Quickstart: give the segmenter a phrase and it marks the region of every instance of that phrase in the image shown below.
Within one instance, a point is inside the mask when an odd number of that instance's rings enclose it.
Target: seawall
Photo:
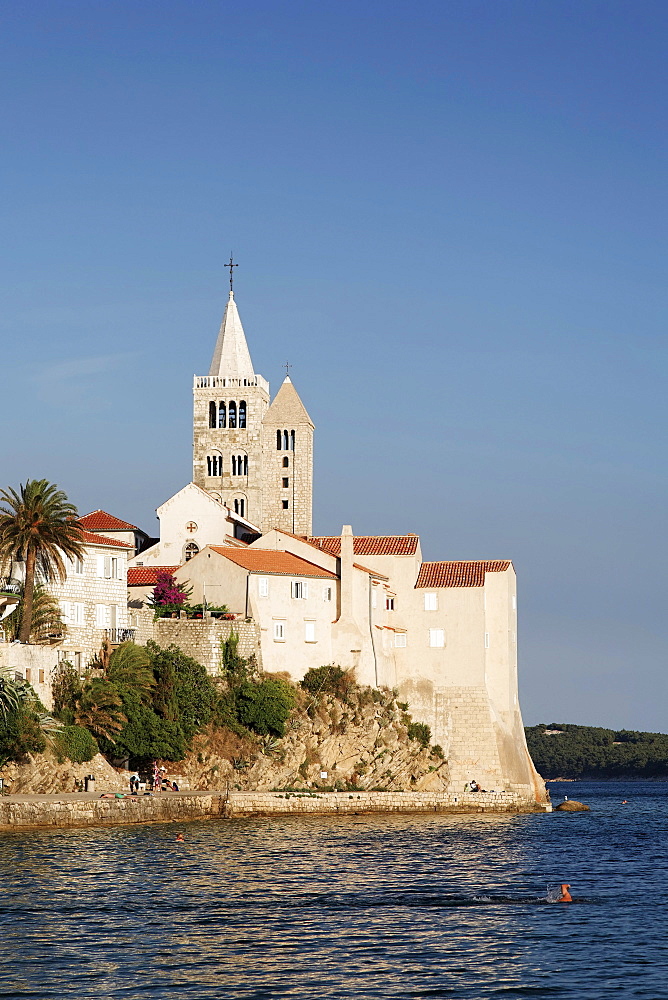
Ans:
[[[466,794],[415,792],[339,792],[313,793],[247,792],[211,792],[142,797],[135,801],[128,799],[102,799],[85,794],[18,796],[0,800],[0,829],[58,828],[173,822],[178,823],[215,818],[237,818],[257,816],[321,814],[339,815],[369,813],[439,813],[448,814],[545,812],[545,807],[511,792]]]

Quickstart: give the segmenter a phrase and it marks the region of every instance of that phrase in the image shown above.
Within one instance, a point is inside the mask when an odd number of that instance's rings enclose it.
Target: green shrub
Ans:
[[[58,756],[76,763],[83,763],[89,761],[99,752],[97,743],[89,731],[79,725],[67,725],[54,739],[54,743]]]
[[[415,722],[412,722],[407,725],[408,738],[416,740],[425,748],[429,746],[431,739],[431,732],[430,728],[427,724]]]
[[[31,710],[22,705],[17,709],[6,713],[4,719],[0,720],[0,766],[9,761],[22,762],[28,753],[42,753],[46,747],[46,741],[39,725],[39,721]]]
[[[315,695],[322,693],[331,694],[343,701],[347,701],[352,691],[356,686],[352,673],[332,664],[309,669],[300,683],[303,688]]]
[[[286,724],[295,700],[295,692],[288,682],[278,679],[266,679],[257,684],[246,681],[234,690],[236,715],[239,722],[256,733],[262,735],[270,734],[281,737],[285,734]]]

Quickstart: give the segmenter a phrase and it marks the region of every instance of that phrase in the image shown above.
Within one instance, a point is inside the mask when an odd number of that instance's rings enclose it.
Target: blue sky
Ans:
[[[314,530],[327,534],[350,522],[358,533],[419,532],[425,558],[513,558],[519,576],[521,683],[525,722],[570,721],[666,731],[667,660],[664,621],[665,530],[666,99],[668,6],[651,2],[317,2],[18,2],[6,0],[0,9],[2,294],[3,394],[2,484],[43,476],[58,482],[84,512],[99,506],[155,532],[154,508],[191,478],[191,375],[207,372],[226,295],[225,262],[232,248],[239,263],[235,287],[255,366],[278,389],[284,361],[317,427]]]

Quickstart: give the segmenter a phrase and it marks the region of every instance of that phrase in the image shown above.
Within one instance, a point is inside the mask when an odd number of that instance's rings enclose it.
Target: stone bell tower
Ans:
[[[275,527],[299,534],[312,534],[312,510],[313,424],[288,376],[270,406],[269,382],[254,370],[233,292],[231,288],[208,375],[194,377],[193,482],[265,532]]]
[[[262,439],[263,419],[269,405],[269,384],[260,374],[255,374],[232,289],[221,324],[208,376],[194,376],[194,403],[193,481],[231,509],[258,526],[262,525],[262,494],[263,472]]]

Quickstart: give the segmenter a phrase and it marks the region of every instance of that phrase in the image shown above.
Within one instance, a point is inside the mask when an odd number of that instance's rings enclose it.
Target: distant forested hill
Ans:
[[[528,747],[536,767],[543,778],[587,778],[598,779],[624,777],[651,778],[668,777],[668,734],[650,733],[553,723],[548,725],[543,724],[525,729]]]

